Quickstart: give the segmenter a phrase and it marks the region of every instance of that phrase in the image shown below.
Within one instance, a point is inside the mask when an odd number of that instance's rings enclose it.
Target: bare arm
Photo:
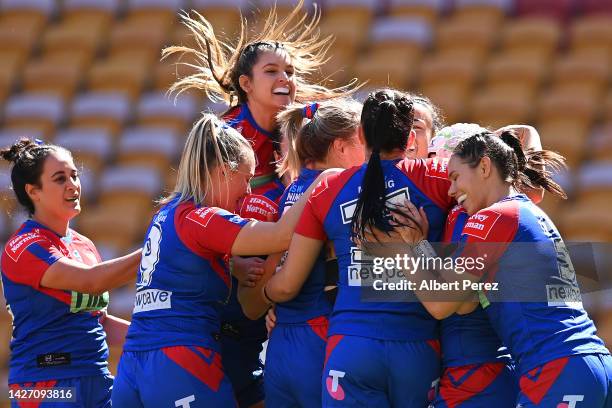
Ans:
[[[298,201],[290,207],[276,223],[253,221],[243,227],[237,237],[232,247],[232,255],[262,255],[285,251],[288,247],[294,230],[304,207],[313,189],[325,178],[339,171],[336,169],[330,169],[322,173],[309,187]]]
[[[102,322],[102,324],[107,336],[106,339],[109,345],[115,347],[123,347],[125,339],[130,323],[129,321],[120,318],[112,315],[109,315],[105,313]]]
[[[109,290],[126,284],[135,278],[137,273],[137,268],[141,259],[141,251],[140,249],[128,255],[103,262],[93,266],[89,266],[65,257],[61,258],[48,268],[41,279],[40,285],[49,288],[74,291],[84,293],[98,295],[103,293]]]
[[[265,286],[266,293],[271,301],[278,302],[285,302],[297,296],[301,288],[308,277],[325,242],[319,240],[306,237],[299,234],[294,234],[290,246],[287,258],[281,269],[275,274],[271,278]]]
[[[274,273],[277,266],[283,254],[283,252],[269,255],[264,264],[264,271],[263,276],[260,280],[256,282],[255,286],[248,286],[241,283],[238,288],[237,294],[239,303],[240,303],[244,314],[250,319],[255,320],[261,317],[269,309],[270,305],[263,299],[262,294],[263,287]]]

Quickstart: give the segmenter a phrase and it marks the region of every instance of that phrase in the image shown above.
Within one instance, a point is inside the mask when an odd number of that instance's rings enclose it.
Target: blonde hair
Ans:
[[[212,182],[211,171],[214,167],[220,165],[224,169],[235,171],[239,166],[249,155],[253,158],[253,152],[249,143],[238,132],[221,121],[214,114],[206,113],[194,124],[187,138],[180,161],[175,188],[170,195],[160,200],[160,204],[165,204],[179,197],[178,203],[193,200],[196,205],[202,205],[208,196],[214,201],[214,183]]]
[[[302,11],[303,0],[300,0],[288,16],[279,20],[274,6],[266,18],[263,28],[259,33],[249,35],[246,19],[242,18],[239,38],[235,46],[219,39],[214,32],[212,25],[199,13],[192,11],[193,17],[186,13],[181,15],[184,24],[194,36],[197,47],[171,46],[162,50],[162,59],[177,53],[182,57],[189,56],[195,63],[177,62],[198,71],[193,74],[180,79],[172,85],[169,91],[177,95],[189,89],[203,90],[209,99],[216,102],[226,101],[231,107],[236,99],[238,104],[246,103],[248,97],[238,82],[241,75],[251,76],[253,67],[262,51],[284,50],[290,56],[295,69],[296,101],[321,100],[350,94],[360,87],[355,80],[344,86],[330,89],[322,85],[309,83],[306,78],[329,60],[327,54],[333,42],[333,36],[321,37],[319,31],[320,11],[316,6],[312,18]]]
[[[292,180],[299,175],[300,168],[308,162],[325,159],[333,141],[339,138],[346,139],[350,138],[359,126],[362,106],[359,102],[346,98],[338,98],[319,103],[309,104],[294,103],[288,106],[276,116],[280,126],[281,134],[287,138],[288,151],[278,166],[277,171],[281,176],[288,174]]]

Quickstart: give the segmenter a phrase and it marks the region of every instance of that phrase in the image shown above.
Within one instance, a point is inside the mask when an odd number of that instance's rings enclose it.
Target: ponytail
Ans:
[[[399,149],[405,152],[414,117],[413,104],[410,98],[401,92],[389,89],[385,89],[370,94],[364,104],[361,118],[361,122],[367,146],[372,150],[363,179],[352,222],[352,230],[357,239],[361,239],[367,230],[374,228],[387,232],[393,229],[389,221],[389,209],[386,204],[386,186],[380,153]]]
[[[482,158],[486,156],[490,158],[492,163],[497,169],[503,181],[511,183],[517,190],[536,189],[541,188],[564,199],[568,197],[561,186],[552,179],[552,173],[566,168],[564,157],[552,151],[544,150],[524,152],[520,141],[511,130],[503,132],[499,137],[487,131],[469,137],[460,142],[456,147],[453,154],[459,157],[472,168],[476,167]]]

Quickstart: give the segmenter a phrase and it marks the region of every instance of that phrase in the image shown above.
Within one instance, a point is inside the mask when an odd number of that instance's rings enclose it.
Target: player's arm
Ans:
[[[241,229],[237,237],[232,246],[231,251],[232,255],[259,255],[268,254],[285,251],[288,247],[294,230],[304,207],[313,189],[325,178],[337,172],[339,169],[330,169],[319,175],[317,179],[313,182],[296,203],[289,208],[277,222],[265,222],[251,221]]]
[[[254,286],[248,286],[241,283],[238,288],[237,294],[239,303],[240,303],[244,314],[250,319],[255,320],[261,317],[267,311],[270,306],[261,295],[262,293],[263,287],[274,273],[276,268],[282,257],[283,253],[282,252],[269,255],[264,263],[264,272],[262,278],[257,281]]]
[[[299,292],[310,273],[324,245],[324,241],[307,237],[296,233],[292,238],[286,260],[279,271],[277,271],[264,286],[261,293],[268,304],[273,303],[285,302],[294,298]]]
[[[65,257],[59,259],[46,269],[40,281],[41,286],[54,289],[67,290],[90,294],[99,295],[109,290],[126,284],[136,278],[137,269],[141,259],[141,251],[140,249],[125,256],[102,262],[93,266],[89,266]]]
[[[116,347],[123,347],[127,333],[130,323],[129,321],[120,318],[112,315],[108,315],[105,310],[100,320],[106,333],[106,340],[109,346]]]

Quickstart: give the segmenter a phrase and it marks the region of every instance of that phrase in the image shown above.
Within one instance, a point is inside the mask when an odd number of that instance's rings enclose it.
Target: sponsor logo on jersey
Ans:
[[[5,247],[5,251],[10,258],[15,262],[17,262],[22,253],[31,245],[37,242],[40,242],[46,240],[43,236],[38,233],[38,230],[34,230],[34,231],[19,235],[15,237],[8,242]]]
[[[278,206],[271,200],[264,196],[252,194],[243,199],[239,213],[242,218],[250,218],[262,221],[268,221],[278,213]]]
[[[546,285],[547,298],[548,302],[548,306],[563,306],[575,308],[580,308],[582,304],[581,294],[578,286],[562,284],[554,284],[550,285]]]
[[[189,408],[191,407],[190,403],[195,401],[195,397],[193,394],[178,400],[176,401],[175,402],[175,407],[184,408]]]
[[[134,313],[144,312],[153,310],[170,309],[171,307],[171,300],[172,292],[170,291],[155,289],[145,289],[147,290],[138,291],[135,296]]]
[[[401,205],[406,201],[410,201],[410,196],[409,191],[407,187],[394,191],[386,195],[386,202],[388,207],[392,207],[395,205]],[[340,204],[340,210],[343,224],[347,224],[351,223],[356,208],[357,198],[348,202]],[[391,182],[394,180],[390,180]]]
[[[326,386],[327,390],[331,397],[337,400],[344,400],[345,396],[345,393],[342,387],[339,383],[339,379],[344,377],[346,373],[341,371],[330,369],[329,371],[329,375],[326,379]]]
[[[484,240],[486,240],[490,232],[497,221],[501,216],[501,214],[491,210],[481,212],[477,213],[471,216],[466,223],[463,230],[463,233]]]
[[[564,401],[560,403],[555,407],[558,408],[575,408],[577,407],[577,403],[583,401],[584,399],[584,395],[564,395],[562,401]]]
[[[206,228],[213,217],[220,209],[213,207],[203,207],[189,213],[186,218],[197,223]]]

